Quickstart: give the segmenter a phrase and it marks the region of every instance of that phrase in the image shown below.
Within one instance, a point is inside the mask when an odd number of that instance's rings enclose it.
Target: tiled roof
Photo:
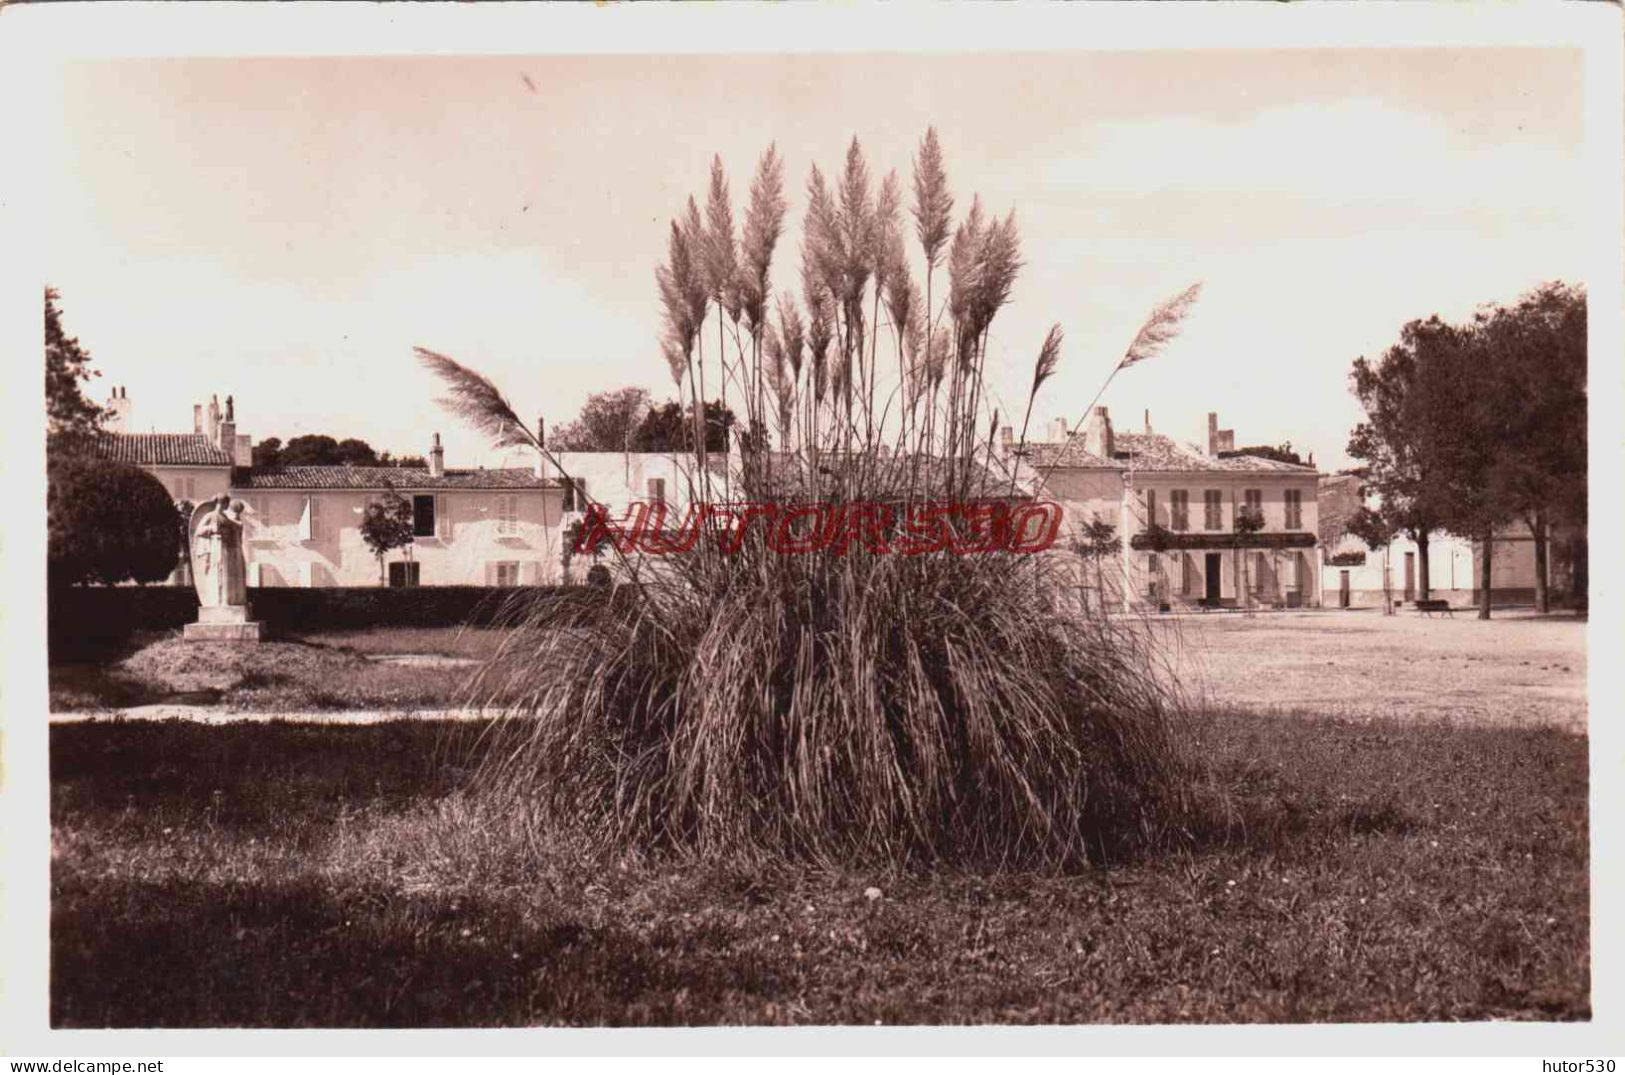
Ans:
[[[1061,467],[1071,468],[1123,469],[1123,465],[1104,459],[1085,450],[1083,437],[1075,436],[1064,443],[1048,442],[1028,442],[1024,449],[1026,461],[1034,468],[1045,469]]]
[[[254,468],[239,472],[232,481],[233,489],[382,489],[389,486],[398,489],[493,490],[561,488],[563,483],[553,478],[538,478],[531,468],[467,469],[447,469],[441,477],[432,477],[427,468],[404,467],[328,466],[288,466],[273,468]]]
[[[215,446],[203,434],[115,433],[102,433],[97,438],[95,449],[97,455],[120,462],[142,465],[182,465],[230,467],[233,459],[227,452]]]
[[[1156,434],[1115,433],[1113,439],[1113,455],[1110,461],[1084,450],[1082,436],[1075,436],[1065,443],[1029,443],[1026,450],[1029,463],[1036,468],[1093,468],[1146,471],[1264,472],[1314,474],[1315,467],[1289,464],[1257,456],[1233,455],[1215,458],[1190,445],[1182,444],[1167,435]]]

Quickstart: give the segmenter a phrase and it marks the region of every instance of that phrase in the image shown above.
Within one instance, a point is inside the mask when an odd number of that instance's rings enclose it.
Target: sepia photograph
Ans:
[[[544,38],[486,53],[86,56],[55,66],[44,98],[43,323],[44,395],[16,379],[43,426],[44,499],[11,506],[42,538],[48,741],[48,1021],[51,1029],[872,1027],[1589,1023],[1593,1018],[1589,298],[1599,289],[1585,49],[1503,44],[1094,48],[1080,35],[1016,47],[556,50]],[[1598,369],[1617,395],[1618,353]]]

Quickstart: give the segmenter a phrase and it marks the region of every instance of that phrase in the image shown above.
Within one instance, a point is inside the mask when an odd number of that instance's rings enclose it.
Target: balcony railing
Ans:
[[[1290,549],[1313,548],[1317,543],[1316,535],[1309,532],[1267,532],[1243,533],[1211,531],[1178,532],[1160,529],[1144,531],[1130,536],[1130,547],[1138,551],[1161,551],[1211,549]]]

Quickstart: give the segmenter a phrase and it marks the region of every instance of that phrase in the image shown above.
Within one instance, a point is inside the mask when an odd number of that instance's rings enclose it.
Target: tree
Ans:
[[[1091,568],[1094,575],[1095,589],[1100,598],[1104,599],[1104,562],[1121,554],[1121,543],[1116,527],[1100,518],[1097,514],[1074,535],[1072,548]]]
[[[278,437],[267,437],[253,445],[253,463],[254,467],[270,469],[289,466],[386,466],[404,468],[425,468],[428,462],[420,455],[393,456],[389,451],[378,452],[367,442],[358,438],[336,439],[328,434],[296,436],[285,444]]]
[[[1353,389],[1368,417],[1352,431],[1347,452],[1365,463],[1367,491],[1374,493],[1394,532],[1403,531],[1416,542],[1420,564],[1420,596],[1426,600],[1430,591],[1428,546],[1431,533],[1443,527],[1446,515],[1462,516],[1463,504],[1452,501],[1451,483],[1462,479],[1470,453],[1462,451],[1466,415],[1460,408],[1466,386],[1455,381],[1464,374],[1462,358],[1469,334],[1434,317],[1405,324],[1399,341],[1374,364],[1361,357],[1355,361],[1351,375]]]
[[[1258,445],[1243,447],[1232,453],[1227,452],[1222,454],[1229,455],[1259,457],[1293,465],[1305,465],[1302,457],[1291,448],[1291,443],[1287,442],[1279,446]]]
[[[678,402],[671,401],[657,407],[652,407],[633,434],[633,450],[652,452],[693,452],[694,411],[691,405],[686,412]],[[736,422],[735,414],[719,400],[705,403],[705,447],[707,452],[722,452],[727,450],[730,433]]]
[[[257,468],[273,469],[281,465],[281,453],[282,443],[279,437],[268,437],[253,445],[252,450],[252,465]]]
[[[634,434],[651,408],[650,392],[642,388],[629,386],[618,390],[590,395],[576,420],[556,426],[547,437],[547,446],[562,451],[627,451]]]
[[[87,583],[114,584],[131,580],[142,584],[161,581],[173,573],[181,550],[174,503],[159,480],[140,467],[76,454],[61,454],[48,462],[48,581],[53,587]]]
[[[362,540],[373,553],[379,564],[381,586],[386,584],[385,559],[391,550],[412,545],[414,538],[413,507],[411,501],[400,495],[392,488],[386,488],[383,495],[370,501],[365,507],[359,527]]]
[[[85,398],[80,383],[101,375],[90,367],[90,355],[82,348],[77,339],[66,335],[57,305],[59,294],[54,288],[46,287],[44,294],[45,341],[45,383],[48,435],[56,448],[76,447],[99,431],[105,412]]]
[[[1263,530],[1265,526],[1265,520],[1260,510],[1243,505],[1235,512],[1234,531],[1236,539],[1236,554],[1242,559],[1243,581],[1243,588],[1248,609],[1252,604],[1252,589],[1251,585],[1249,559],[1246,554],[1246,538]]]
[[[377,455],[371,446],[364,441],[354,438],[347,438],[338,442],[334,450],[334,456],[341,465],[366,466],[378,466],[379,462]]]
[[[1548,582],[1548,547],[1551,524],[1558,521],[1583,526],[1587,516],[1587,312],[1585,291],[1551,282],[1523,296],[1514,306],[1482,311],[1475,319],[1475,349],[1482,357],[1480,367],[1488,371],[1494,452],[1491,486],[1504,507],[1528,526],[1534,540],[1537,607],[1543,614],[1551,609]]]

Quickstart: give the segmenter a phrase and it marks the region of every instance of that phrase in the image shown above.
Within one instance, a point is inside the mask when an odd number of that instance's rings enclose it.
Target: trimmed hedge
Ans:
[[[249,590],[252,618],[266,622],[273,632],[400,626],[423,627],[488,626],[499,622],[503,612],[518,603],[550,598],[561,601],[561,615],[601,605],[610,591],[584,587],[533,587],[427,586],[423,587],[306,588],[266,587]],[[177,629],[197,619],[198,600],[192,588],[171,586],[131,587],[88,587],[60,589],[48,597],[51,640],[120,639],[138,630]]]

